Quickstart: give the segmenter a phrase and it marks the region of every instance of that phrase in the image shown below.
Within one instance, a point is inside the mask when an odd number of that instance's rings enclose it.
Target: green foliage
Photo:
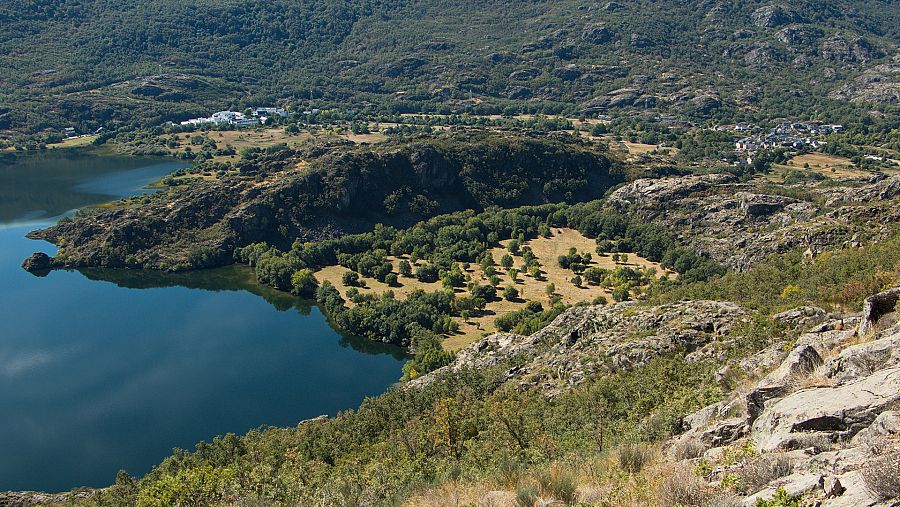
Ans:
[[[403,365],[403,380],[408,381],[416,378],[419,376],[437,369],[450,363],[453,358],[453,354],[444,350],[438,337],[428,331],[422,330],[416,334],[413,340],[414,344],[414,358]]]
[[[308,297],[314,296],[315,292],[318,287],[318,282],[315,277],[312,270],[305,268],[294,272],[291,278],[292,292],[298,295]]]
[[[761,498],[757,499],[756,507],[803,507],[803,500],[799,497],[791,497],[783,487],[779,487],[776,491],[774,495],[769,501]]]
[[[834,85],[817,81],[825,68],[843,64],[855,72],[860,64],[854,56],[831,56],[820,49],[824,40],[837,34],[860,33],[868,50],[863,59],[872,66],[889,58],[899,37],[900,11],[893,2],[793,1],[791,7],[816,36],[802,45],[782,43],[770,30],[757,30],[749,20],[757,2],[724,4],[712,12],[704,2],[665,0],[651,5],[623,3],[619,9],[595,10],[587,20],[578,16],[595,4],[586,0],[568,0],[523,4],[506,0],[499,2],[352,2],[341,0],[301,3],[285,0],[251,3],[228,0],[211,0],[189,5],[177,1],[95,0],[91,2],[10,0],[0,5],[0,16],[8,33],[0,40],[0,54],[14,55],[0,60],[1,130],[11,128],[33,133],[75,124],[81,131],[139,125],[152,126],[230,106],[235,109],[281,100],[297,112],[314,107],[324,111],[300,117],[311,124],[326,119],[329,106],[337,107],[353,133],[367,130],[361,114],[377,110],[391,119],[400,113],[431,112],[452,114],[460,125],[484,123],[471,115],[545,113],[535,119],[492,119],[543,133],[570,127],[568,120],[546,115],[579,112],[586,97],[598,97],[642,78],[642,85],[654,98],[667,88],[659,68],[677,68],[680,75],[705,74],[723,101],[704,108],[689,99],[682,104],[659,99],[658,107],[702,118],[744,120],[819,114],[823,120],[873,128],[867,105],[827,98]],[[727,143],[714,135],[708,138],[678,137],[685,158],[719,157]],[[489,26],[502,16],[505,29],[491,32],[491,45],[472,48],[473,34],[464,27]],[[660,141],[661,134],[644,115],[621,115],[640,125],[642,142]],[[759,69],[746,67],[753,48],[771,48]],[[636,110],[653,104],[643,100],[608,107],[615,112]],[[741,90],[754,89],[753,108],[737,108]],[[609,39],[592,37],[595,26],[605,26]],[[566,195],[570,187],[551,184],[551,191]],[[740,30],[746,38],[735,48],[733,34]],[[595,125],[595,135],[618,126]],[[798,57],[806,59],[803,66],[785,64]],[[414,130],[410,124],[392,128],[392,132]],[[628,60],[627,69],[607,64]]]
[[[564,311],[567,307],[563,305],[555,305],[548,310],[544,310],[541,304],[535,301],[529,301],[523,309],[511,312],[500,315],[495,321],[495,325],[498,330],[502,332],[511,332],[523,335],[529,335],[534,333],[541,329],[551,322]]]
[[[550,462],[571,459],[579,460],[603,452],[601,444],[664,438],[675,428],[680,415],[716,399],[718,392],[713,374],[716,364],[688,363],[680,358],[658,358],[640,370],[585,381],[574,389],[551,398],[538,391],[497,389],[497,382],[511,365],[480,371],[463,370],[439,374],[434,381],[414,389],[392,389],[382,395],[368,399],[355,411],[346,411],[326,421],[304,423],[294,427],[257,429],[240,438],[231,435],[198,445],[194,452],[177,451],[135,484],[133,490],[121,489],[141,505],[206,505],[224,503],[235,496],[259,503],[306,504],[328,497],[334,505],[346,494],[365,504],[378,505],[401,497],[451,474],[463,481],[496,476],[513,460],[523,468],[547,469]],[[535,475],[535,485],[543,495],[567,500],[574,487],[570,477],[554,471]],[[438,345],[417,334],[417,361],[429,362],[428,350],[440,354]],[[447,361],[445,356],[430,363],[432,367]]]
[[[860,309],[863,298],[900,282],[900,236],[896,233],[887,240],[869,245],[864,248],[848,248],[832,253],[825,253],[808,262],[799,251],[775,255],[744,273],[730,272],[720,277],[701,282],[665,286],[658,289],[656,299],[663,301],[674,301],[682,299],[713,299],[733,301],[746,307],[768,313],[795,306],[803,302],[827,307],[838,305]]]

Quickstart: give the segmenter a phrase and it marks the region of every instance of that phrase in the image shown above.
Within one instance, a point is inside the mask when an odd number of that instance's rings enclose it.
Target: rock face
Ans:
[[[751,18],[754,25],[763,28],[773,28],[794,22],[799,21],[799,18],[785,7],[778,5],[766,5],[758,9],[752,13]]]
[[[900,303],[900,288],[894,288],[869,297],[864,302],[862,317],[859,329],[859,336],[866,336],[871,332],[875,332],[878,327],[880,321],[884,320],[880,327],[885,328],[897,322],[898,301]]]
[[[585,27],[582,32],[581,39],[586,42],[597,45],[608,43],[612,40],[613,34],[605,25],[593,24]]]
[[[765,451],[784,449],[804,448],[811,438],[820,437],[828,441],[847,440],[873,423],[878,415],[900,402],[900,368],[888,368],[849,383],[833,388],[822,388],[803,390],[781,399],[765,410],[753,424],[751,434],[759,449]]]
[[[689,360],[694,357],[706,357],[714,346],[738,323],[748,318],[745,309],[732,303],[708,301],[690,301],[675,304],[652,307],[642,307],[630,302],[607,306],[580,306],[569,309],[543,330],[530,336],[500,333],[489,336],[460,351],[447,369],[470,367],[480,369],[498,365],[515,358],[521,364],[508,372],[508,379],[525,387],[538,385],[549,394],[572,387],[587,378],[613,371],[630,370],[644,365],[657,356],[678,353],[686,354]],[[409,383],[413,385],[430,382],[439,371]]]
[[[36,252],[22,262],[22,268],[30,272],[36,272],[50,269],[51,265],[51,258],[46,254],[42,252]]]
[[[432,214],[469,209],[483,209],[488,203],[509,207],[553,201],[596,199],[621,177],[609,173],[610,164],[604,155],[584,146],[578,147],[546,139],[520,138],[506,149],[487,148],[488,136],[445,137],[442,145],[428,139],[366,148],[341,144],[316,145],[297,151],[287,149],[237,163],[239,174],[230,173],[215,181],[197,181],[185,187],[150,196],[147,204],[118,206],[66,221],[47,229],[30,233],[29,237],[62,245],[52,262],[53,266],[133,268],[146,268],[172,271],[210,267],[232,263],[235,248],[262,241],[287,251],[293,241],[315,241],[370,230],[377,222],[405,228]],[[551,182],[574,176],[584,183],[569,200],[561,191],[551,197],[544,188],[563,188]],[[391,211],[385,207],[385,198],[402,190],[410,195]],[[504,195],[491,191],[512,185],[512,174],[526,186]],[[423,211],[412,205],[417,197],[434,204],[432,211]],[[469,164],[470,153],[478,153],[481,145],[485,156]],[[28,264],[36,267],[47,259],[35,258]],[[494,201],[493,196],[501,197],[504,202]]]
[[[682,427],[684,433],[671,441],[670,454],[675,459],[698,460],[676,450],[689,445],[700,446],[699,452],[712,470],[708,478],[713,482],[746,474],[754,481],[761,476],[764,481],[745,491],[740,505],[752,507],[760,500],[770,500],[782,488],[791,496],[803,497],[805,504],[827,507],[888,506],[899,500],[871,487],[871,468],[890,475],[892,463],[900,463],[900,357],[900,326],[868,328],[864,337],[854,328],[843,329],[843,323],[872,322],[872,317],[823,315],[820,309],[799,308],[777,316],[781,321],[809,329],[796,342],[796,346],[778,366],[751,387],[738,390],[726,399],[684,417]],[[754,463],[773,464],[780,460],[789,465],[778,473],[760,475]],[[873,297],[865,315],[871,315],[871,307],[890,299],[895,292],[888,291]],[[760,352],[753,364],[768,364],[773,349]],[[754,448],[750,457],[723,459],[740,453],[736,448]],[[803,323],[807,316],[815,316],[814,320]],[[738,416],[744,406],[747,417]]]
[[[895,55],[892,61],[869,68],[850,81],[845,83],[831,94],[830,97],[841,100],[863,101],[882,104],[900,104],[900,55]]]
[[[781,253],[794,249],[808,249],[811,255],[849,245],[853,237],[875,239],[885,234],[880,225],[900,220],[900,176],[881,177],[847,182],[843,185],[828,188],[812,186],[806,188],[816,200],[801,200],[762,192],[727,175],[705,175],[635,180],[608,195],[608,205],[621,212],[634,214],[641,219],[663,225],[700,251],[729,267],[738,270],[745,270],[774,253]]]
[[[879,52],[873,45],[866,40],[860,37],[841,34],[836,34],[822,41],[820,48],[820,52],[823,58],[834,61],[844,63],[864,63],[878,56]]]

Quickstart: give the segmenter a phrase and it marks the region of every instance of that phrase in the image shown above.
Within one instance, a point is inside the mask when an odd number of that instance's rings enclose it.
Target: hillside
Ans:
[[[83,131],[127,125],[154,125],[218,109],[277,101],[299,106],[335,106],[352,110],[449,112],[453,110],[486,113],[506,111],[581,112],[650,108],[700,117],[771,117],[820,114],[848,119],[865,110],[843,105],[847,100],[896,105],[900,6],[888,0],[846,0],[773,2],[724,0],[597,2],[591,0],[470,2],[411,0],[370,1],[356,0],[241,2],[233,0],[205,0],[188,5],[170,0],[148,2],[99,0],[11,0],[0,5],[0,128],[29,133],[72,125]]]
[[[49,240],[61,246],[53,262],[58,266],[139,267],[173,271],[232,263],[235,249],[263,241],[287,251],[293,243],[326,239],[371,229],[376,223],[404,226],[437,214],[461,210],[595,199],[624,178],[597,147],[582,142],[484,134],[450,134],[432,139],[426,138],[367,147],[314,145],[296,151],[279,145],[269,150],[249,150],[233,165],[210,164],[197,166],[194,171],[211,176],[183,185],[176,178],[170,191],[125,201],[64,221],[47,230],[30,233],[31,237]]]

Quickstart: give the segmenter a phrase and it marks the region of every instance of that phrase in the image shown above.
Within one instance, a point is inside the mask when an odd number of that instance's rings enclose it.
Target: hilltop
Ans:
[[[413,112],[557,112],[591,114],[608,111],[652,109],[703,118],[764,118],[819,114],[847,122],[874,107],[896,104],[900,7],[888,0],[681,1],[599,2],[591,0],[479,2],[475,1],[397,0],[382,2],[335,0],[316,2],[206,0],[188,5],[170,0],[152,2],[97,0],[9,1],[0,6],[0,19],[5,29],[0,39],[0,130],[30,134],[74,125],[82,132],[126,126],[152,126],[221,109],[278,101],[297,107],[339,107],[348,111]]]

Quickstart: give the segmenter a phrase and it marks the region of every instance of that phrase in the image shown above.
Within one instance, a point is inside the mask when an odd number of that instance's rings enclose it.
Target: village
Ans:
[[[746,159],[747,163],[751,163],[758,152],[762,150],[770,150],[780,148],[800,149],[807,148],[816,149],[826,143],[820,137],[826,135],[844,132],[844,126],[837,124],[831,125],[812,122],[790,122],[784,121],[765,133],[765,129],[756,125],[740,123],[732,126],[721,126],[716,130],[726,130],[741,134],[748,135],[735,142],[735,150],[741,157]]]
[[[208,125],[221,126],[225,126],[244,127],[267,124],[270,117],[288,117],[287,110],[276,107],[257,107],[255,108],[249,108],[246,112],[224,111],[217,112],[208,117],[195,118],[180,122],[180,126],[195,127]]]

